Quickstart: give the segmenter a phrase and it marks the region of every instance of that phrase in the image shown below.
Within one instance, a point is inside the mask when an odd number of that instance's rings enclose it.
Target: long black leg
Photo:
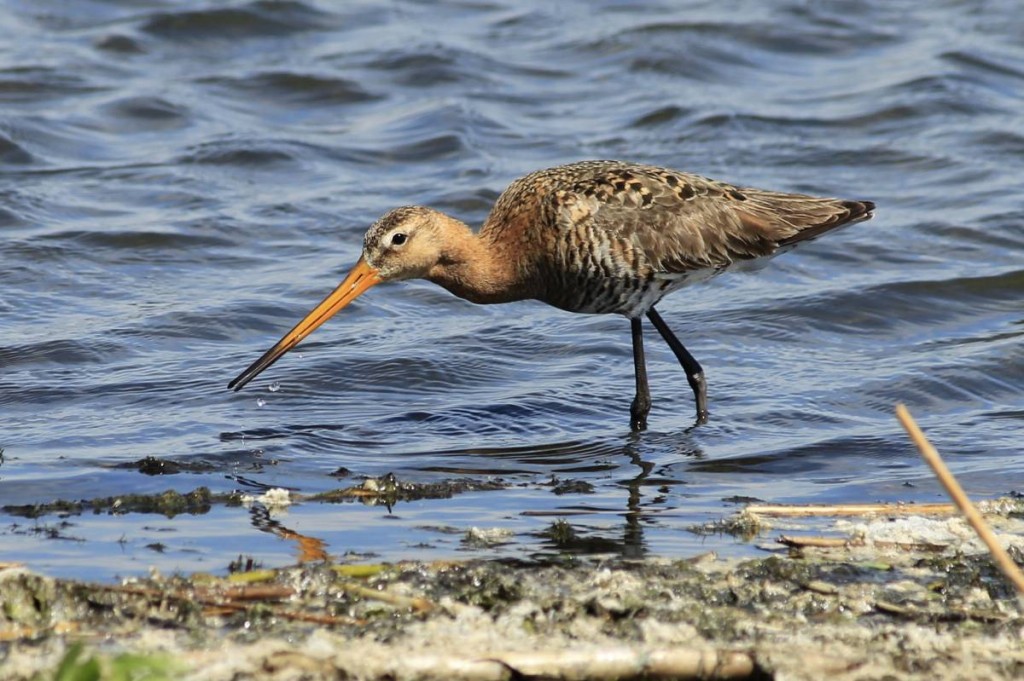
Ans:
[[[708,417],[706,380],[701,366],[673,333],[656,310],[652,308],[648,311],[647,316],[674,353],[686,373],[688,382],[692,389],[695,397],[697,419],[697,423],[705,423]]]
[[[642,320],[638,318],[631,318],[632,341],[636,386],[636,394],[631,406],[631,427],[634,431],[647,429],[647,417],[651,408],[651,400],[646,370],[643,344],[642,327]]]

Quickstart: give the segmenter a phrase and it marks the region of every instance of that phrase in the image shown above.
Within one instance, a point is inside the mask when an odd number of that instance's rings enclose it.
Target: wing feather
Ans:
[[[587,161],[538,171],[516,181],[499,198],[483,229],[497,231],[504,224],[524,224],[526,215],[541,215],[541,222],[562,231],[571,229],[582,233],[591,231],[597,242],[629,245],[633,252],[620,254],[642,274],[680,274],[699,269],[721,270],[738,261],[769,256],[786,247],[813,238],[844,225],[871,218],[874,204],[867,201],[850,201],[740,187],[693,174],[658,167],[614,161]]]

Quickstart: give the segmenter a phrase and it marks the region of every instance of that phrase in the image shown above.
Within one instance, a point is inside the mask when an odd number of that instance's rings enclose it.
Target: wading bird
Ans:
[[[645,429],[651,405],[643,348],[642,317],[646,315],[681,363],[695,397],[698,424],[708,419],[704,370],[672,332],[655,308],[662,297],[685,285],[720,273],[737,263],[770,256],[786,248],[851,223],[871,218],[875,204],[740,187],[665,168],[615,161],[585,161],[537,171],[515,181],[500,195],[478,234],[457,219],[425,206],[393,208],[374,223],[365,235],[362,256],[342,283],[276,344],[227,385],[237,391],[370,287],[382,282],[421,278],[436,283],[461,298],[483,304],[535,299],[574,313],[622,313],[631,323],[636,392],[631,407],[631,428]]]

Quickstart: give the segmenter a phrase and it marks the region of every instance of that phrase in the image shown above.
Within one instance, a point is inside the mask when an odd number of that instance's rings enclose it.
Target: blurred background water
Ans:
[[[6,0],[0,11],[0,506],[210,487],[217,492],[277,485],[310,494],[391,472],[406,482],[501,481],[507,487],[394,506],[302,503],[276,519],[283,527],[322,540],[331,556],[372,555],[377,559],[534,556],[557,551],[541,533],[556,518],[567,518],[581,538],[575,550],[601,555],[745,554],[758,549],[734,537],[695,535],[686,528],[728,516],[741,496],[775,502],[936,501],[943,496],[891,415],[894,403],[905,401],[973,496],[1002,495],[1022,487],[1024,404],[1024,15],[1016,2],[755,2],[316,1]],[[474,307],[423,281],[375,288],[238,395],[224,386],[315,304],[358,258],[362,233],[377,216],[394,205],[423,202],[478,225],[506,183],[532,170],[583,158],[618,158],[665,165],[743,184],[877,201],[877,218],[782,256],[754,275],[734,274],[674,294],[659,309],[708,372],[712,419],[692,431],[692,395],[670,351],[649,334],[648,357],[654,403],[649,432],[631,436],[627,416],[633,389],[628,324],[621,318],[572,315],[535,303]],[[0,513],[0,556],[51,574],[103,578],[159,569],[223,571],[239,553],[271,566],[294,562],[296,549],[244,508],[219,506],[197,515],[100,514],[32,519]],[[512,533],[499,547],[467,544],[460,533],[473,526],[505,528]],[[185,466],[177,475],[144,476],[132,462],[154,456]]]

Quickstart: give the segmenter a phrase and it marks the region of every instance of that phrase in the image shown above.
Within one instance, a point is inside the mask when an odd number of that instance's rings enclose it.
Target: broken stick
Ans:
[[[1019,595],[1024,596],[1024,574],[1003,548],[995,535],[944,463],[938,452],[927,439],[903,404],[897,404],[896,409],[897,417],[951,498],[961,511],[967,521],[986,545],[998,567],[1017,590]]]

